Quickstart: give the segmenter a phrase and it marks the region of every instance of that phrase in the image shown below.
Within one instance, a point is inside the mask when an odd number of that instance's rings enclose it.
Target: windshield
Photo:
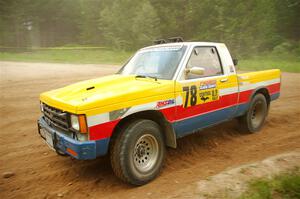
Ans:
[[[125,64],[119,72],[119,74],[130,75],[135,75],[148,77],[152,77],[160,79],[164,79],[171,80],[185,51],[187,46],[179,45],[175,45],[173,46],[153,47],[141,50],[136,53],[129,61],[129,62]]]

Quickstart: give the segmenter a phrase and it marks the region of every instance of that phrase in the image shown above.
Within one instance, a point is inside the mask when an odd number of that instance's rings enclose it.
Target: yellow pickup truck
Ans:
[[[237,118],[243,132],[254,133],[260,131],[265,121],[271,101],[279,98],[281,74],[278,69],[237,74],[235,67],[237,60],[233,60],[226,46],[222,43],[200,42],[171,42],[173,43],[158,44],[140,49],[116,74],[73,84],[65,87],[40,94],[40,106],[42,114],[38,121],[38,129],[41,136],[51,148],[61,155],[68,155],[78,159],[94,159],[99,156],[109,154],[113,170],[118,177],[129,184],[142,185],[153,179],[160,173],[165,157],[165,146],[176,148],[176,139],[221,122]]]

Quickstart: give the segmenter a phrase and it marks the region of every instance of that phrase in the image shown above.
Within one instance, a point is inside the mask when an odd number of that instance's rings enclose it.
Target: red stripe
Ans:
[[[160,113],[161,111],[165,117],[167,121],[171,122],[175,120],[176,120],[176,107],[180,107],[179,106],[175,106],[175,107],[166,108],[164,109],[160,109]]]
[[[89,128],[90,138],[90,140],[97,140],[111,137],[113,131],[115,127],[120,120],[120,119],[112,121],[109,122],[96,125]]]
[[[222,96],[221,95],[219,100],[185,108],[181,105],[173,107],[162,109],[160,110],[164,115],[169,122],[173,122],[179,120],[181,120],[198,115],[204,114],[209,112],[239,104],[249,102],[251,96],[254,90],[247,90],[239,93],[241,94],[235,93]],[[89,128],[90,136],[90,140],[97,140],[111,137],[112,134],[115,127],[118,123],[120,119],[96,125]],[[280,83],[278,83],[267,86],[267,88],[270,94],[277,93],[280,91]],[[239,95],[239,101],[237,101]]]
[[[245,91],[239,93],[241,94],[235,93],[231,94],[222,96],[219,97],[221,98],[217,101],[210,102],[203,104],[198,105],[185,108],[184,109],[182,105],[174,107],[168,108],[168,111],[162,110],[161,111],[165,116],[169,122],[173,122],[179,120],[188,119],[186,118],[192,117],[214,111],[232,106],[249,102],[254,90],[247,90]],[[280,83],[278,83],[267,86],[267,88],[270,94],[277,93],[280,91]],[[173,117],[175,113],[177,113],[177,117]],[[237,100],[237,99],[239,95],[239,99],[237,103]],[[172,116],[168,115],[172,113]]]
[[[220,95],[220,99],[215,101],[210,102],[193,106],[187,108],[183,108],[183,106],[177,106],[177,115],[176,120],[180,120],[191,117],[197,115],[203,114],[209,112],[219,109],[231,106],[237,104],[237,101],[238,93],[235,93],[227,95],[221,96]]]
[[[249,102],[250,98],[253,93],[254,90],[246,90],[248,91],[244,91],[240,93],[239,103],[242,103]],[[271,96],[272,94],[280,92],[280,83],[277,83],[267,86],[268,91]]]
[[[253,92],[253,90],[246,90],[248,91],[244,91],[240,92],[239,96],[239,100],[238,103],[244,103],[248,102]]]
[[[280,92],[280,88],[281,84],[279,83],[275,83],[277,84],[274,84],[267,86],[267,88],[269,92],[270,95],[276,93]]]

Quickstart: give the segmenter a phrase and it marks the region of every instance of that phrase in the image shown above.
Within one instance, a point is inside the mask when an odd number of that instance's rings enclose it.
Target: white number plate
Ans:
[[[48,131],[43,128],[41,128],[40,131],[41,135],[45,138],[46,143],[48,144],[51,149],[54,149],[53,144],[53,140],[52,136]]]

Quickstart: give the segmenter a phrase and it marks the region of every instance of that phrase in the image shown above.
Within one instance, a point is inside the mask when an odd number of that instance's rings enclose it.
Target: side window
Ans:
[[[198,67],[204,69],[204,73],[202,75],[198,75],[189,73],[185,74],[185,79],[194,79],[198,78],[205,77],[220,75],[223,73],[222,68],[217,51],[215,47],[194,47],[193,51],[186,67],[187,69],[191,69],[193,67]]]

